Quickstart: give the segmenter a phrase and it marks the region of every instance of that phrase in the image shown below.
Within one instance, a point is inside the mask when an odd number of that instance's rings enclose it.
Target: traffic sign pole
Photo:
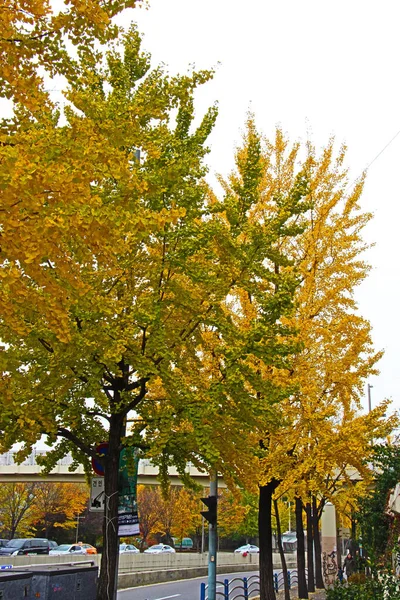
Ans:
[[[210,473],[210,498],[215,497],[215,521],[213,518],[209,525],[209,546],[208,569],[208,600],[216,600],[216,578],[217,556],[217,472],[215,471]]]

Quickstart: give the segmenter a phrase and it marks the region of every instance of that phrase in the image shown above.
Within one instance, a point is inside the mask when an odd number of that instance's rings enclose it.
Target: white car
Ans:
[[[77,544],[61,544],[56,549],[50,550],[49,555],[57,556],[66,555],[86,555],[86,550]]]
[[[119,550],[120,554],[124,554],[129,553],[133,554],[134,553],[140,553],[139,549],[137,548],[132,544],[128,544],[122,543],[124,544],[120,544]]]
[[[148,553],[159,554],[164,553],[175,553],[175,549],[168,545],[164,544],[158,544],[150,547],[143,552]]]
[[[234,551],[235,553],[248,554],[257,554],[259,553],[259,549],[256,545],[247,544],[238,548]]]

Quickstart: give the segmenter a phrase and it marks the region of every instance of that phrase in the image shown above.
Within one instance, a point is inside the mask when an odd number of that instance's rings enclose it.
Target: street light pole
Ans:
[[[371,412],[372,407],[371,400],[371,390],[373,387],[373,386],[369,384],[367,385],[368,399],[368,412]]]
[[[79,531],[79,523],[80,519],[84,519],[84,517],[82,516],[77,515],[76,535],[75,543],[77,544],[78,543]]]

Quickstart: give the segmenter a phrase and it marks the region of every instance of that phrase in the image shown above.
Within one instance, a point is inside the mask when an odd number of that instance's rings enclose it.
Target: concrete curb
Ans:
[[[206,577],[208,572],[208,567],[194,567],[190,568],[167,569],[154,571],[140,571],[129,573],[120,573],[118,577],[118,589],[122,589],[146,585],[150,585],[156,583],[162,583],[184,579],[190,579],[198,577]],[[217,566],[217,574],[242,572],[244,573],[249,571],[249,565],[239,565],[225,565]]]

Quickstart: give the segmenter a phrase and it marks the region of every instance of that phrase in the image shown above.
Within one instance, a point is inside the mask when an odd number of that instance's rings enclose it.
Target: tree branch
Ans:
[[[96,449],[86,444],[76,435],[71,431],[63,427],[59,427],[57,431],[57,435],[63,437],[74,444],[78,448],[88,456],[95,458],[99,458],[97,456]]]
[[[122,415],[125,416],[132,410],[136,407],[145,396],[147,392],[146,388],[146,384],[148,380],[148,378],[142,378],[140,381],[140,393],[136,396],[134,398],[125,408],[122,412]]]
[[[47,341],[42,338],[38,338],[38,340],[47,351],[51,353],[54,353],[54,349],[52,347]]]

